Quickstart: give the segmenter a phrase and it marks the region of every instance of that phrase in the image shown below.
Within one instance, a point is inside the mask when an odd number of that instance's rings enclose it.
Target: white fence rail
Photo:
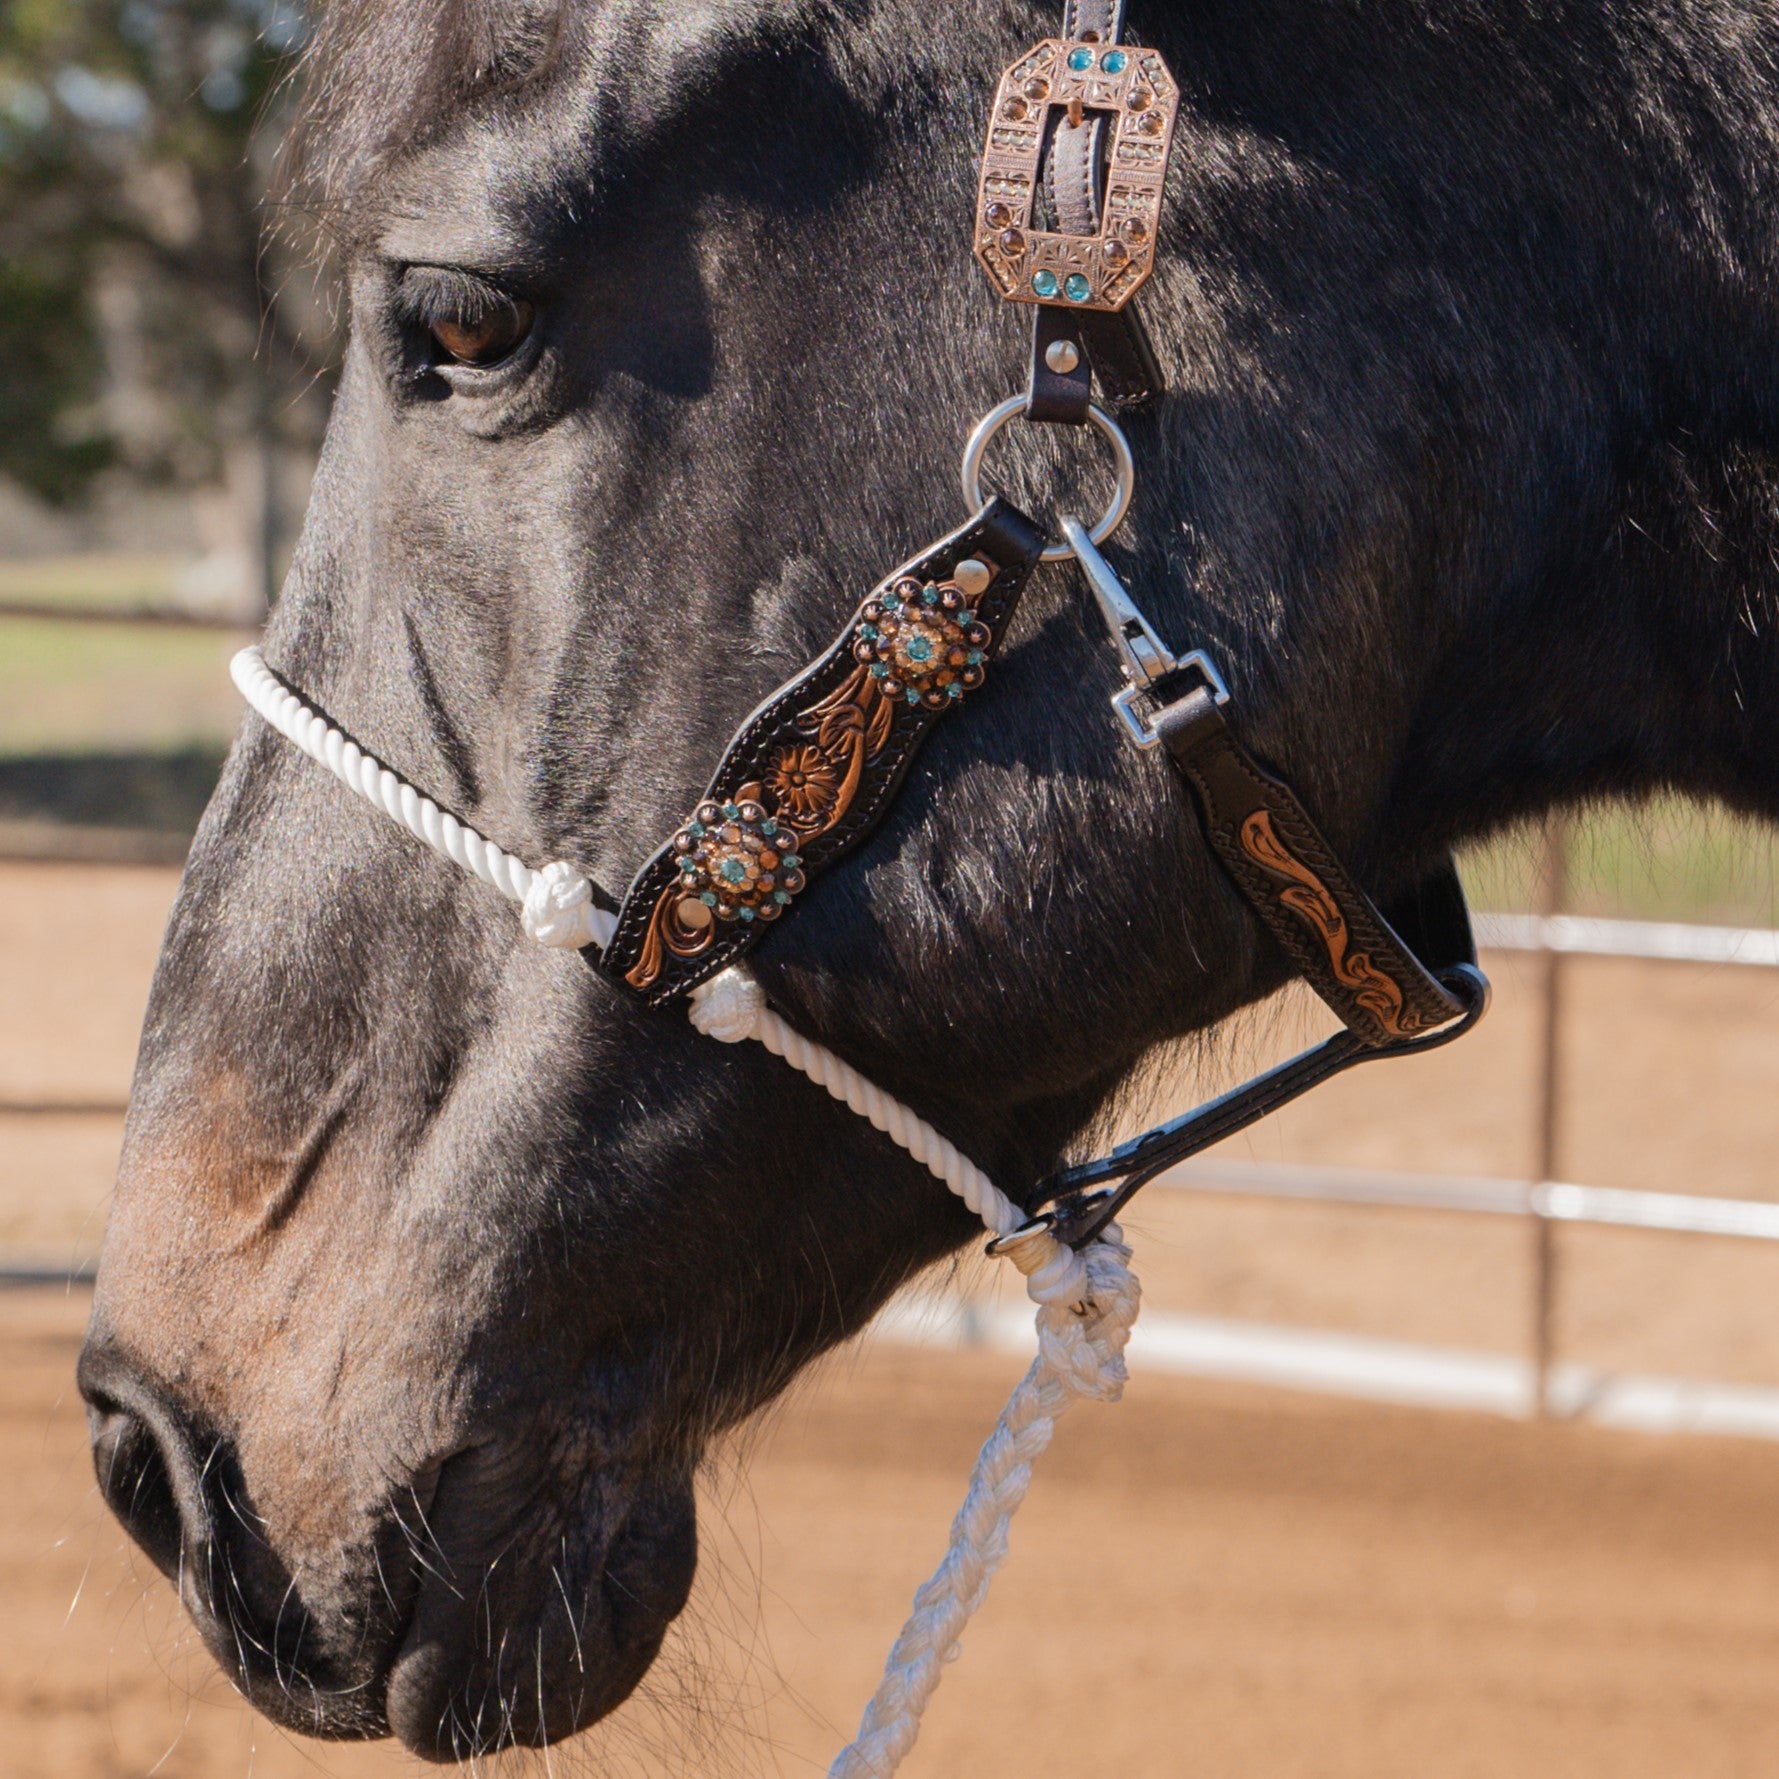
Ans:
[[[1475,918],[1477,944],[1485,949],[1712,964],[1779,966],[1779,930],[1555,915],[1483,913]]]
[[[1287,1201],[1542,1218],[1557,1222],[1703,1235],[1779,1241],[1779,1203],[1593,1186],[1564,1182],[1529,1182],[1478,1176],[1395,1173],[1309,1165],[1233,1162],[1198,1157],[1160,1177],[1154,1184],[1173,1190]]]

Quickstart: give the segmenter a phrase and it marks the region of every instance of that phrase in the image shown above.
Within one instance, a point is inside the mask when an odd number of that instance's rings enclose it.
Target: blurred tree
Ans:
[[[288,107],[287,72],[305,34],[304,13],[290,0],[0,0],[0,364],[0,468],[50,500],[74,499],[105,464],[184,483],[221,480],[242,448],[268,459],[277,439],[312,435],[318,404],[303,402],[319,358],[279,285],[287,276],[267,238],[263,199]]]

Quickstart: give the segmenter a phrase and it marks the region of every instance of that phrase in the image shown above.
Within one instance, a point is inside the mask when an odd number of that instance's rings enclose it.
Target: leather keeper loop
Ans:
[[[1080,426],[1088,423],[1092,384],[1092,366],[1081,323],[1087,318],[1080,312],[1052,305],[1038,305],[1033,312],[1030,392],[1026,417],[1032,421]],[[1072,351],[1073,362],[1068,369],[1058,369],[1055,361]]]

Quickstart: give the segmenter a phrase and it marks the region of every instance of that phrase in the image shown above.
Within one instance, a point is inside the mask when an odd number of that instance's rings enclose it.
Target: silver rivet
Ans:
[[[965,595],[973,598],[985,591],[993,578],[993,572],[989,566],[979,559],[967,558],[958,563],[951,577],[954,583]]]
[[[1057,339],[1046,348],[1045,357],[1046,364],[1053,373],[1065,375],[1075,372],[1080,362],[1080,353],[1075,344],[1068,339]]]

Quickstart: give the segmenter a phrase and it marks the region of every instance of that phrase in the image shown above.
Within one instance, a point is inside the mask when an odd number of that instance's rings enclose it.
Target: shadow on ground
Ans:
[[[227,750],[221,747],[195,746],[167,752],[71,753],[0,758],[0,823],[33,823],[146,831],[171,838],[190,839],[220,771]]]

